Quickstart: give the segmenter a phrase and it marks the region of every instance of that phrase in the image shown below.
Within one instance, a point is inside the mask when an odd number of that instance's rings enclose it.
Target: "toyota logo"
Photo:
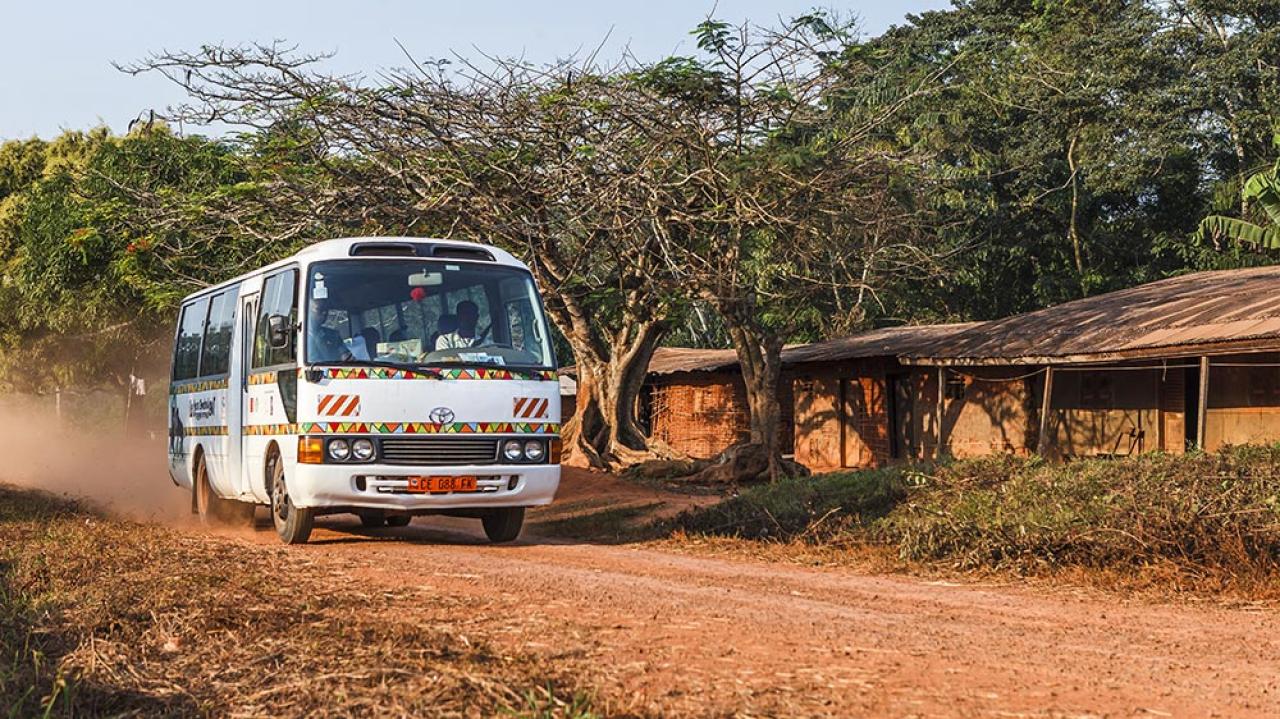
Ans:
[[[438,407],[430,410],[429,417],[432,422],[439,424],[446,424],[452,422],[455,416],[454,411],[446,407]]]

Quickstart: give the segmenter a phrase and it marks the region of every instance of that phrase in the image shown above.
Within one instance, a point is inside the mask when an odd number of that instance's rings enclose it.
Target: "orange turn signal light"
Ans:
[[[298,438],[297,462],[304,464],[322,464],[324,460],[324,443],[322,438],[318,437],[310,437],[304,436]]]
[[[554,464],[560,464],[562,453],[562,441],[560,437],[555,437],[551,439],[549,448],[548,459],[549,463]]]

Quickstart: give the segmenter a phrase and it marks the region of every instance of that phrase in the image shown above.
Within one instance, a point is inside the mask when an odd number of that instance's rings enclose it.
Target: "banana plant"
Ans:
[[[1267,222],[1259,224],[1244,219],[1213,215],[1203,219],[1197,232],[1199,239],[1218,240],[1224,238],[1253,246],[1261,250],[1280,250],[1280,158],[1272,167],[1252,175],[1246,180],[1242,192],[1242,197],[1246,206],[1260,209]],[[1280,133],[1275,141],[1280,150]]]

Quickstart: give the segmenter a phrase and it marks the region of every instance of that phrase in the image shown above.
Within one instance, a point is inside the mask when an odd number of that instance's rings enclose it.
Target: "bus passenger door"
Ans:
[[[227,463],[228,477],[236,478],[235,487],[238,495],[243,496],[251,491],[251,481],[243,455],[244,441],[243,436],[247,411],[246,400],[248,389],[248,376],[251,363],[255,324],[260,293],[255,292],[241,297],[236,335],[236,349],[233,354],[227,398],[228,405],[228,448]]]

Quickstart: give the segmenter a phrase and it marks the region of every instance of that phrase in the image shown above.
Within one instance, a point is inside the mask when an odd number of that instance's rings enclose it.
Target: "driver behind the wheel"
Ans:
[[[346,361],[352,359],[352,354],[337,332],[326,324],[330,316],[331,308],[328,301],[324,299],[313,298],[310,303],[308,338],[308,349],[309,361],[316,363],[339,361]]]
[[[473,347],[477,339],[477,327],[479,316],[478,306],[473,301],[465,300],[457,303],[455,310],[458,324],[455,330],[440,335],[435,344],[435,351]]]

